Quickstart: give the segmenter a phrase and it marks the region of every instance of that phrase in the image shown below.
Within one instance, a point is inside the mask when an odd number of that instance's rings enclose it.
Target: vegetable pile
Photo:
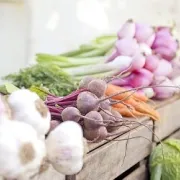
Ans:
[[[128,56],[133,59],[130,70],[130,75],[120,80],[118,79],[111,82],[116,85],[124,86],[128,86],[128,88],[134,88],[143,86],[156,85],[173,86],[173,79],[170,79],[170,77],[173,72],[173,67],[172,63],[176,56],[179,47],[179,43],[175,38],[172,33],[172,29],[168,27],[153,27],[146,24],[136,23],[132,20],[128,20],[121,28],[118,33],[118,39],[115,44],[115,49],[113,53],[108,57],[107,61],[109,62],[114,60],[118,57],[123,56]],[[171,97],[175,92],[176,90],[172,88],[168,88],[164,89],[161,87],[153,87],[154,94],[153,96],[157,99],[163,99]]]
[[[179,74],[175,78],[174,74],[174,70],[177,69],[175,64],[176,60],[180,63],[177,57],[179,46],[178,42],[174,35],[174,27],[162,27],[160,26],[154,27],[150,25],[141,23],[137,23],[132,20],[127,20],[122,26],[116,35],[102,36],[97,38],[88,44],[81,45],[79,49],[69,52],[64,53],[59,55],[37,54],[37,63],[42,64],[55,64],[62,68],[63,71],[72,76],[73,76],[74,80],[79,81],[84,77],[90,75],[94,77],[99,77],[99,78],[115,76],[124,72],[124,78],[115,78],[111,83],[115,85],[129,89],[145,86],[156,85],[170,86],[175,85],[180,85],[179,78]],[[146,95],[150,98],[161,99],[165,99],[170,97],[178,91],[172,88],[168,88],[164,91],[163,87],[152,87],[154,88],[144,89],[139,92]]]
[[[39,176],[51,166],[57,171],[65,175],[72,175],[78,173],[83,167],[83,157],[86,152],[86,142],[91,143],[98,143],[105,140],[113,140],[112,136],[119,135],[126,133],[119,129],[125,127],[131,130],[131,125],[145,125],[136,120],[137,118],[145,116],[149,117],[154,120],[160,120],[159,113],[149,104],[150,98],[165,99],[170,97],[179,92],[180,80],[180,63],[177,55],[179,44],[173,35],[170,27],[154,27],[144,24],[136,23],[132,20],[128,20],[120,29],[117,35],[103,36],[97,38],[89,44],[80,45],[80,49],[58,55],[37,54],[37,64],[20,70],[19,73],[11,74],[6,76],[5,80],[11,81],[13,84],[7,83],[0,87],[0,108],[0,176],[10,179],[32,179]]]
[[[98,79],[88,76],[81,80],[79,87],[79,89],[64,97],[56,97],[52,95],[48,95],[45,102],[49,109],[51,113],[52,120],[52,129],[61,122],[69,120],[75,121],[81,125],[84,131],[84,137],[88,140],[92,142],[99,142],[106,139],[107,137],[115,135],[111,131],[116,130],[123,126],[123,124],[128,124],[132,122],[128,119],[124,119],[123,117],[141,117],[146,116],[150,117],[155,120],[159,120],[159,115],[154,109],[154,108],[147,104],[148,98],[145,96],[135,92],[129,92],[122,88],[109,84],[104,80]]]

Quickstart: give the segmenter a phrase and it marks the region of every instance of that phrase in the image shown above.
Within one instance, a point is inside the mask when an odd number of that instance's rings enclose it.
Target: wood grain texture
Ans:
[[[176,101],[169,103],[165,106],[164,106],[159,109],[158,110],[160,114],[161,118],[161,120],[155,122],[155,131],[154,131],[157,136],[157,138],[155,135],[154,139],[156,142],[160,142],[158,141],[161,140],[167,137],[175,131],[180,128],[180,108],[179,110],[180,104],[180,100],[176,100]]]
[[[148,171],[146,165],[143,165],[141,166],[134,171],[126,177],[121,180],[147,180],[148,178]]]
[[[48,170],[42,173],[41,175],[37,176],[31,180],[65,180],[65,175],[58,173],[51,165]]]
[[[84,165],[83,169],[80,173],[76,175],[76,180],[112,180],[143,159],[147,156],[148,156],[151,151],[151,145],[152,143],[143,138],[138,138],[130,140],[129,140],[127,152],[125,160],[123,166],[122,163],[125,151],[126,141],[112,141],[105,145],[90,153],[86,156]],[[141,126],[131,131],[130,136],[131,137],[143,136],[151,140],[152,140],[152,132],[150,131],[146,128]],[[127,133],[116,139],[117,140],[127,138],[129,133]],[[148,121],[147,125],[152,125],[152,121]]]
[[[178,129],[178,130],[169,136],[168,139],[171,138],[173,138],[180,139],[180,129]]]
[[[76,175],[69,175],[67,176],[66,176],[65,180],[76,180]]]

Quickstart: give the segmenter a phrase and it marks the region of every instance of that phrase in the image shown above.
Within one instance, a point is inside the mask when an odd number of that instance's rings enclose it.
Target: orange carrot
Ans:
[[[123,104],[119,103],[118,104],[114,104],[113,107],[114,108],[116,108],[118,112],[120,112],[121,115],[127,117],[133,117],[133,115],[138,117],[139,116],[144,116],[144,114],[137,111],[136,111],[134,107],[128,104],[127,105],[127,106]],[[126,107],[129,106],[130,106],[130,108]]]
[[[133,99],[129,99],[124,102],[131,105],[135,108],[135,110],[141,113],[146,114],[150,117],[155,120],[159,120],[160,118],[160,117],[159,113],[155,110],[149,105],[145,103],[143,103],[140,101],[136,101]]]
[[[137,93],[133,93],[133,91],[124,92],[127,91],[126,89],[121,87],[110,84],[108,84],[106,91],[106,95],[109,96],[110,96],[119,92],[123,92],[122,93],[112,97],[112,99],[122,100],[129,96],[129,97],[135,97],[133,98],[138,99],[142,101],[147,102],[148,100],[148,98],[144,95]],[[131,95],[132,93],[132,96]]]
[[[119,112],[122,116],[127,117],[134,117],[132,116],[137,117],[142,117],[145,115],[135,110],[131,110],[126,107],[122,108],[112,108]]]

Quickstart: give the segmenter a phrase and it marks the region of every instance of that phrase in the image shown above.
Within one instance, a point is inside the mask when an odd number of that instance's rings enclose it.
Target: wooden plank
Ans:
[[[58,172],[51,166],[50,166],[47,171],[43,172],[41,175],[37,176],[31,180],[65,180],[65,175],[63,175]]]
[[[89,143],[88,146],[88,151],[90,152],[97,149],[97,148],[102,146],[103,145],[107,144],[109,142],[105,140],[99,143]],[[129,128],[128,128],[124,126],[122,126],[122,127],[118,129],[119,130],[112,132],[115,133],[119,132],[121,133],[122,131],[122,134],[126,134],[124,133],[129,132]],[[140,118],[139,117],[138,122],[142,123],[146,123],[144,122],[148,121],[149,118],[147,117],[143,117],[145,118]],[[135,125],[131,126],[131,129],[133,129],[137,127],[138,126],[140,125],[138,124],[133,124]],[[113,139],[117,137],[118,136],[114,136],[108,139]],[[126,118],[129,119],[130,121],[130,118]]]
[[[173,138],[180,139],[180,129],[178,130],[169,136],[168,139],[171,138]]]
[[[158,111],[159,111],[161,118],[161,120],[155,122],[155,131],[154,131],[157,136],[157,138],[155,135],[154,139],[157,143],[158,142],[166,137],[167,137],[171,134],[176,130],[180,128],[180,109],[179,111],[180,104],[180,100],[177,100],[165,106],[160,108]]]
[[[146,165],[143,165],[141,166],[137,169],[134,171],[129,175],[122,179],[123,180],[147,180],[148,178],[148,171]]]
[[[51,166],[47,169],[49,170],[47,170],[41,174],[36,176],[31,179],[32,180],[65,180],[65,175],[63,175],[59,173]],[[5,180],[4,178],[0,176],[0,180]]]
[[[76,175],[69,175],[67,176],[66,176],[65,180],[76,180]]]
[[[125,160],[123,166],[122,163],[125,151],[126,141],[112,141],[107,144],[88,154],[85,158],[84,166],[82,170],[79,174],[76,175],[76,180],[82,180],[86,179],[91,180],[112,180],[114,179],[131,167],[143,159],[150,154],[151,150],[151,147],[152,143],[143,138],[133,139],[129,140],[127,152]],[[131,136],[129,137],[133,137],[142,136],[152,140],[152,132],[150,131],[146,128],[141,126],[131,131]],[[116,139],[117,140],[127,138],[129,133],[127,133]],[[152,126],[152,122],[150,120],[147,125],[151,125]],[[152,127],[151,128],[152,131]]]

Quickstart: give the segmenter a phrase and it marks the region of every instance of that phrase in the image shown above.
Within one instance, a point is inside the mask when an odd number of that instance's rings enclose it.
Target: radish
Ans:
[[[176,88],[172,88],[174,84],[173,84],[171,80],[170,81],[167,77],[161,76],[157,77],[155,77],[153,84],[154,85],[159,85],[157,86],[158,87],[154,86],[153,89],[155,93],[155,98],[158,99],[162,99],[160,100],[172,97],[176,91]],[[167,86],[166,88],[162,87],[159,86]]]
[[[131,56],[131,57],[135,55],[139,49],[139,47],[137,41],[135,39],[128,37],[124,38],[119,40],[117,40],[116,44],[116,48],[119,55],[127,56]]]
[[[119,39],[127,37],[129,37],[133,38],[135,34],[135,24],[132,19],[127,20],[124,24],[123,24],[118,33],[118,37]]]
[[[85,115],[86,116],[81,115],[80,111],[77,108],[73,107],[68,107],[64,109],[61,114],[63,121],[69,121],[80,122],[80,119],[82,119],[83,123],[86,127],[86,124],[88,129],[88,125],[91,126],[96,126],[96,127],[101,125],[101,126],[105,125],[104,126],[106,125],[102,123],[104,122],[104,123],[108,122],[108,123],[113,121],[112,118],[112,117],[107,116],[107,119],[102,120],[101,114],[96,111],[91,111]]]
[[[154,73],[155,76],[169,76],[173,71],[172,64],[169,62],[163,59],[161,59],[158,64],[157,68],[155,69],[153,73]]]
[[[150,48],[153,42],[155,37],[155,33],[154,29],[150,26],[146,24],[136,23],[136,27],[135,38],[137,39],[138,43],[146,43]]]
[[[79,94],[77,100],[77,107],[82,114],[86,114],[91,111],[94,110],[98,110],[100,106],[99,105],[99,100],[97,96],[92,93],[88,92],[83,92]]]
[[[111,111],[111,103],[109,99],[107,99],[101,102],[100,103],[100,109]]]
[[[88,89],[91,93],[95,94],[98,98],[100,98],[105,95],[105,92],[107,87],[107,83],[105,81],[98,79],[94,79],[96,80],[92,80],[88,85]]]
[[[51,120],[50,125],[50,130],[48,131],[51,131],[55,129],[60,123],[59,121],[55,120]]]
[[[159,61],[160,61],[158,57],[159,56],[154,55],[150,55],[146,57],[146,60],[144,68],[152,72],[154,72],[158,66],[159,65]]]
[[[93,76],[86,76],[79,82],[79,86],[80,90],[82,88],[87,88],[89,83],[96,78],[92,77]]]
[[[143,68],[143,67],[145,64],[145,57],[142,53],[138,53],[133,57],[133,61],[132,61],[130,70],[132,71],[139,70],[142,68]]]

